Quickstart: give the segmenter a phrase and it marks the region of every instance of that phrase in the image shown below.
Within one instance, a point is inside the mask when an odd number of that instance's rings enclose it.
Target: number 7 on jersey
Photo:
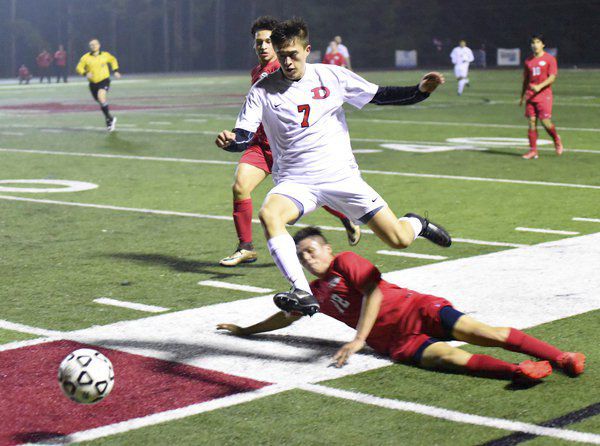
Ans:
[[[298,112],[300,113],[304,113],[304,116],[301,125],[304,128],[309,127],[309,123],[308,121],[310,113],[310,105],[308,104],[301,104],[303,105],[298,105]]]

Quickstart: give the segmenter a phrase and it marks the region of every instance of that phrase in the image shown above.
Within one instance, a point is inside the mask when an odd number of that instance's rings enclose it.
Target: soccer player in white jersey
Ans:
[[[268,194],[259,213],[270,253],[281,272],[292,285],[292,291],[275,294],[275,302],[282,310],[311,315],[319,310],[319,303],[310,293],[310,288],[296,253],[296,246],[285,226],[325,204],[343,213],[357,223],[367,224],[380,239],[393,248],[407,248],[419,235],[443,247],[451,246],[451,238],[443,228],[415,214],[407,214],[399,220],[379,194],[362,179],[352,152],[348,130],[342,105],[346,102],[358,109],[371,102],[380,105],[405,105],[417,103],[427,98],[445,80],[440,73],[429,73],[422,78],[418,85],[410,87],[380,87],[369,82],[345,68],[331,65],[305,63],[310,50],[307,25],[300,18],[278,23],[271,36],[281,68],[253,85],[240,112],[233,132],[225,130],[219,134],[215,142],[218,147],[228,151],[243,151],[262,122],[274,157],[272,172],[275,186]]]
[[[470,48],[466,47],[466,40],[460,40],[459,45],[453,49],[450,55],[451,60],[454,65],[454,72],[458,82],[458,88],[457,92],[459,96],[464,92],[464,87],[469,85],[468,72],[470,63],[474,61],[474,56]]]

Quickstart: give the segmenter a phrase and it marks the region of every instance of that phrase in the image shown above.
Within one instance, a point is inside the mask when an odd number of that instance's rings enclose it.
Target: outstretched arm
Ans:
[[[379,87],[378,91],[370,102],[379,105],[411,105],[425,100],[437,87],[445,82],[445,78],[441,73],[435,72],[430,72],[423,77],[418,85],[410,87]]]
[[[217,329],[222,330],[226,330],[237,336],[244,336],[259,333],[272,331],[289,326],[302,317],[297,315],[287,315],[282,310],[281,312],[276,313],[268,318],[256,324],[246,327],[241,327],[234,324],[222,323],[217,325]]]
[[[232,131],[225,130],[220,133],[214,143],[221,149],[231,152],[242,152],[246,150],[250,144],[255,134],[255,133],[236,128]]]

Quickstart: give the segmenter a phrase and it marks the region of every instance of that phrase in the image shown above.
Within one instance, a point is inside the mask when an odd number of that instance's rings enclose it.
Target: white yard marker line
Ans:
[[[0,345],[0,352],[10,350],[32,346],[55,341],[63,339],[59,336],[48,337],[36,338],[28,340],[20,341],[15,341]]]
[[[546,427],[528,423],[504,419],[475,415],[412,402],[378,397],[364,393],[354,392],[313,384],[305,384],[298,386],[304,390],[324,395],[399,411],[410,412],[442,419],[454,422],[484,426],[499,429],[525,433],[540,436],[558,438],[571,441],[586,442],[594,444],[600,444],[600,435],[564,429]]]
[[[227,289],[257,293],[269,293],[275,290],[264,288],[245,285],[234,284],[220,281],[208,280],[200,281],[199,280],[198,285]]]
[[[544,233],[550,234],[569,235],[579,235],[579,232],[571,231],[559,230],[545,229],[539,228],[517,227],[514,229],[517,231],[525,232]]]
[[[171,309],[163,307],[138,303],[118,300],[110,298],[103,298],[105,297],[92,300],[99,304],[109,305],[119,307],[131,309],[146,312],[155,313],[159,313],[171,310]]]
[[[408,172],[402,172],[371,170],[361,170],[362,173],[380,175],[438,179],[467,181],[492,182],[511,184],[535,185],[540,186],[561,187],[591,189],[596,189],[600,190],[600,185],[592,185],[565,183],[508,179],[478,177],[460,176],[437,174],[428,174]],[[50,151],[26,149],[0,148],[0,152],[43,154],[71,156],[96,157],[101,158],[113,158],[173,162],[208,164],[236,165],[239,163],[231,161],[203,160],[181,158],[157,157],[130,156],[124,155],[116,155],[96,153],[86,153],[55,151]]]
[[[34,327],[18,323],[16,323],[4,320],[0,320],[0,328],[19,332],[28,334],[32,334],[40,336],[57,336],[63,334],[59,331],[51,330]]]
[[[62,437],[57,437],[46,443],[34,443],[37,445],[46,444],[44,445],[67,444],[79,442],[88,441],[157,424],[180,419],[194,415],[252,401],[261,398],[283,392],[292,388],[292,386],[278,385],[270,385],[254,391],[235,394],[229,396],[154,414],[92,429],[78,432]]]
[[[376,149],[355,149],[354,148],[353,153],[359,154],[363,154],[378,153],[382,152],[382,150]]]
[[[24,133],[20,132],[2,131],[4,132],[0,132],[0,134],[7,136],[24,136]]]
[[[600,223],[600,219],[594,218],[583,218],[575,217],[571,219],[574,221],[587,222]]]
[[[69,206],[102,209],[131,212],[136,212],[161,215],[168,215],[195,218],[232,221],[234,219],[230,216],[224,216],[204,214],[200,214],[139,208],[133,208],[105,205],[101,205],[88,203],[68,202],[59,201],[55,200],[39,199],[0,195],[0,200],[18,201]],[[453,242],[492,246],[513,247],[517,248],[529,245],[509,243],[458,238],[453,238]],[[319,227],[323,230],[327,230],[344,232],[346,228],[323,225]],[[374,234],[371,230],[366,229],[362,231],[365,234]],[[253,218],[252,223],[256,224],[260,224],[259,220]],[[307,227],[307,224],[295,224],[299,227]]]
[[[149,121],[148,123],[151,125],[170,125],[173,123],[169,121]]]
[[[445,256],[421,254],[409,252],[402,251],[380,250],[376,253],[385,255],[405,257],[424,259],[435,260],[444,260],[449,258]]]

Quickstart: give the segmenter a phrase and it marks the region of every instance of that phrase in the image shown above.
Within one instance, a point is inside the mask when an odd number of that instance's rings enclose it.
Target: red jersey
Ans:
[[[23,66],[21,66],[18,71],[18,76],[21,78],[27,78],[30,74],[30,73],[27,67]]]
[[[339,66],[346,66],[347,64],[346,60],[342,54],[338,52],[339,53],[329,53],[324,56],[322,63],[327,64],[331,64]]]
[[[36,60],[38,67],[43,68],[48,68],[51,64],[52,60],[52,56],[47,52],[42,52],[37,56]]]
[[[281,67],[277,59],[274,60],[263,67],[259,64],[251,70],[252,85],[269,74],[276,71]],[[257,130],[251,144],[259,145],[265,150],[270,151],[268,140],[263,128],[262,123]]]
[[[61,66],[62,67],[66,66],[66,64],[67,56],[66,51],[57,50],[54,54],[54,59],[57,66]]]
[[[549,76],[557,74],[557,59],[545,51],[540,57],[530,56],[525,60],[524,79],[528,84],[538,85],[548,79]],[[539,93],[536,93],[532,90],[528,89],[526,92],[526,100],[536,100],[545,96],[552,96],[552,90],[551,85],[544,87]]]
[[[413,301],[410,297],[418,293],[397,286],[381,279],[381,273],[373,264],[364,258],[352,252],[343,252],[335,256],[325,277],[311,282],[311,289],[321,306],[320,312],[341,321],[355,329],[359,321],[363,302],[364,290],[374,282],[378,282],[383,298],[377,319],[366,341],[369,346],[383,354],[388,354],[389,347],[397,335],[399,323],[412,308]]]

